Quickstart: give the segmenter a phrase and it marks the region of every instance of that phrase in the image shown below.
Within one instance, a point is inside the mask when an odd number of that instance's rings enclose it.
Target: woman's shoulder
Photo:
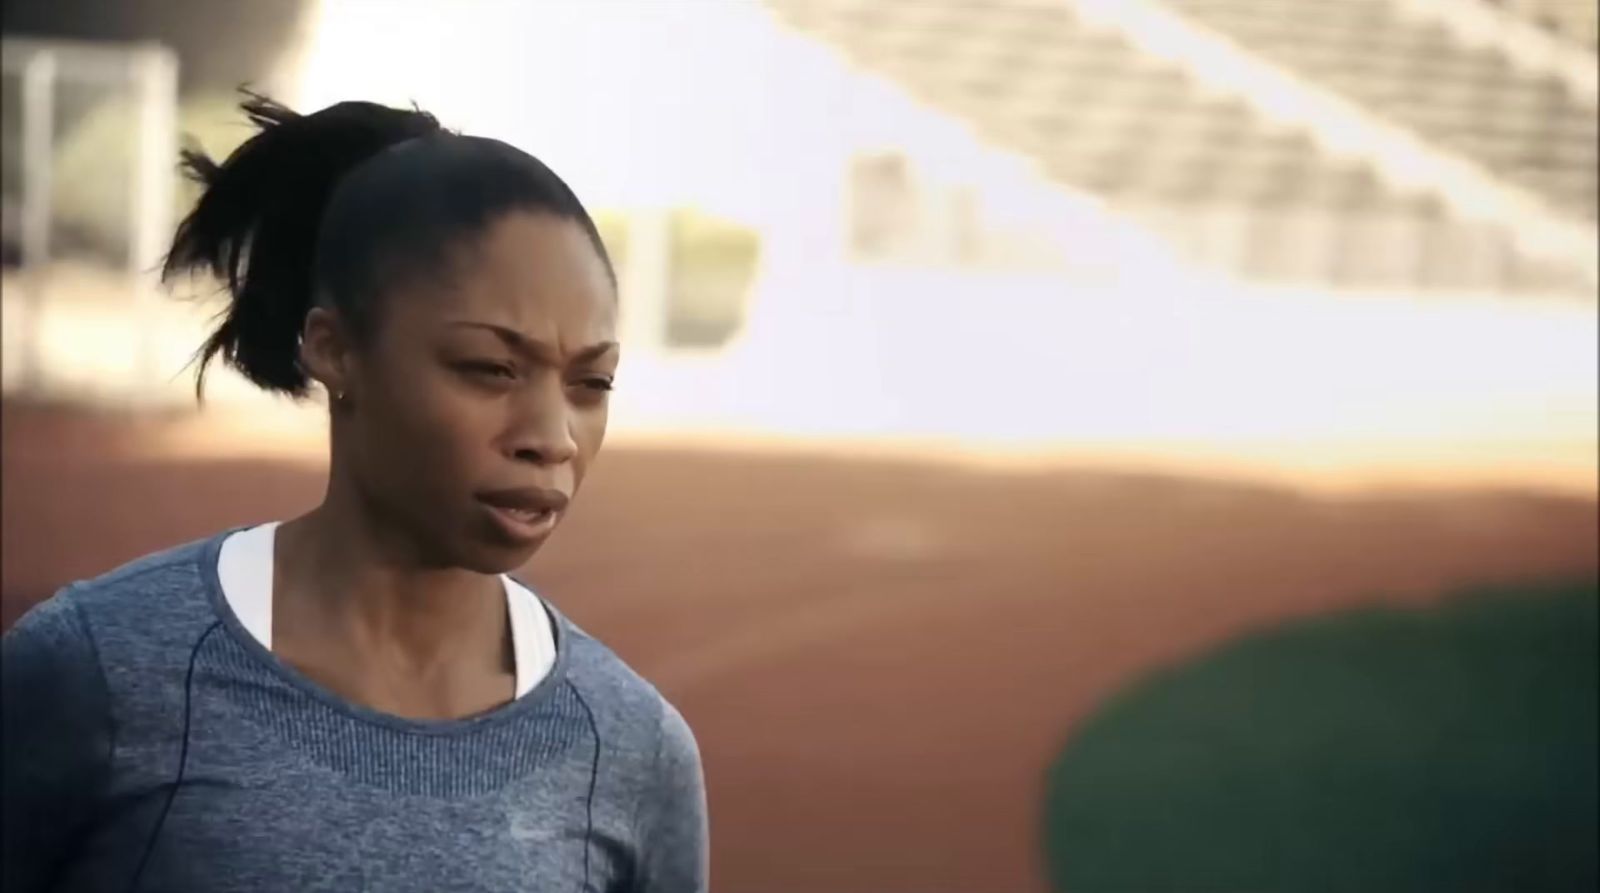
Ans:
[[[692,740],[687,724],[678,710],[654,684],[603,642],[557,612],[551,610],[568,650],[566,671],[571,682],[584,699],[602,733],[609,727],[652,739],[652,749]]]
[[[97,650],[158,647],[169,639],[175,643],[191,637],[194,628],[203,628],[217,619],[208,591],[215,561],[215,545],[221,540],[220,535],[147,554],[93,578],[76,581],[28,610],[12,628],[25,634],[31,627],[55,625],[65,618],[92,641]]]
[[[168,582],[175,575],[193,583],[200,582],[202,568],[208,558],[214,562],[216,550],[212,548],[227,536],[225,532],[146,554],[96,576],[79,582],[74,585],[88,589],[108,590],[113,588],[155,584],[164,576]]]
[[[604,697],[608,702],[653,708],[664,699],[656,687],[605,643],[552,608],[551,615],[558,634],[558,647],[565,649],[566,672],[573,683],[581,691]]]

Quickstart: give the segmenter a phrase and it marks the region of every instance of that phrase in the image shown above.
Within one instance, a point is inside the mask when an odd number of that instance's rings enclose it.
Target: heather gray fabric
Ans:
[[[703,777],[694,738],[680,714],[615,655],[551,608],[559,654],[548,677],[524,697],[479,717],[449,722],[414,722],[372,711],[337,697],[277,660],[245,632],[225,604],[215,572],[221,536],[142,559],[96,580],[74,585],[28,612],[3,638],[3,889],[8,893],[126,891],[138,871],[138,890],[178,893],[286,891],[379,891],[383,893],[613,891],[690,892],[707,890],[707,833]]]

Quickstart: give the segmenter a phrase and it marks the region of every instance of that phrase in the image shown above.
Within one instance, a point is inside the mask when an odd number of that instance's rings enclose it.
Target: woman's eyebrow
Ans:
[[[449,321],[451,327],[480,329],[492,332],[513,349],[534,355],[547,360],[559,355],[559,351],[552,345],[547,342],[532,338],[512,328],[491,323],[466,320]],[[593,360],[615,349],[620,345],[615,341],[606,340],[589,345],[575,352],[571,360],[578,362]]]

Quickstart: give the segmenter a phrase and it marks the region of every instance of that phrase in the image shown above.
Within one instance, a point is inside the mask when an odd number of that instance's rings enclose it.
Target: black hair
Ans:
[[[219,165],[198,149],[181,152],[182,169],[205,188],[196,205],[179,225],[162,271],[163,281],[183,272],[206,270],[224,282],[231,299],[217,326],[197,352],[196,394],[203,397],[206,366],[218,356],[259,387],[298,398],[307,395],[311,380],[299,362],[299,341],[307,312],[319,302],[336,310],[358,338],[371,330],[376,299],[401,276],[441,273],[455,247],[508,211],[529,209],[577,222],[587,233],[615,286],[611,262],[592,219],[571,189],[538,159],[503,142],[446,131],[431,114],[365,102],[345,101],[309,115],[300,115],[266,97],[246,91],[241,108],[258,131]]]

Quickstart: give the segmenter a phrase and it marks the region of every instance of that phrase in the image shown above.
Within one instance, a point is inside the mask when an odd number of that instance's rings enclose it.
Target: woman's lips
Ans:
[[[536,540],[548,534],[553,528],[560,514],[569,502],[569,497],[560,491],[546,488],[528,487],[497,490],[480,493],[477,498],[489,511],[505,534],[514,541],[527,541]]]

